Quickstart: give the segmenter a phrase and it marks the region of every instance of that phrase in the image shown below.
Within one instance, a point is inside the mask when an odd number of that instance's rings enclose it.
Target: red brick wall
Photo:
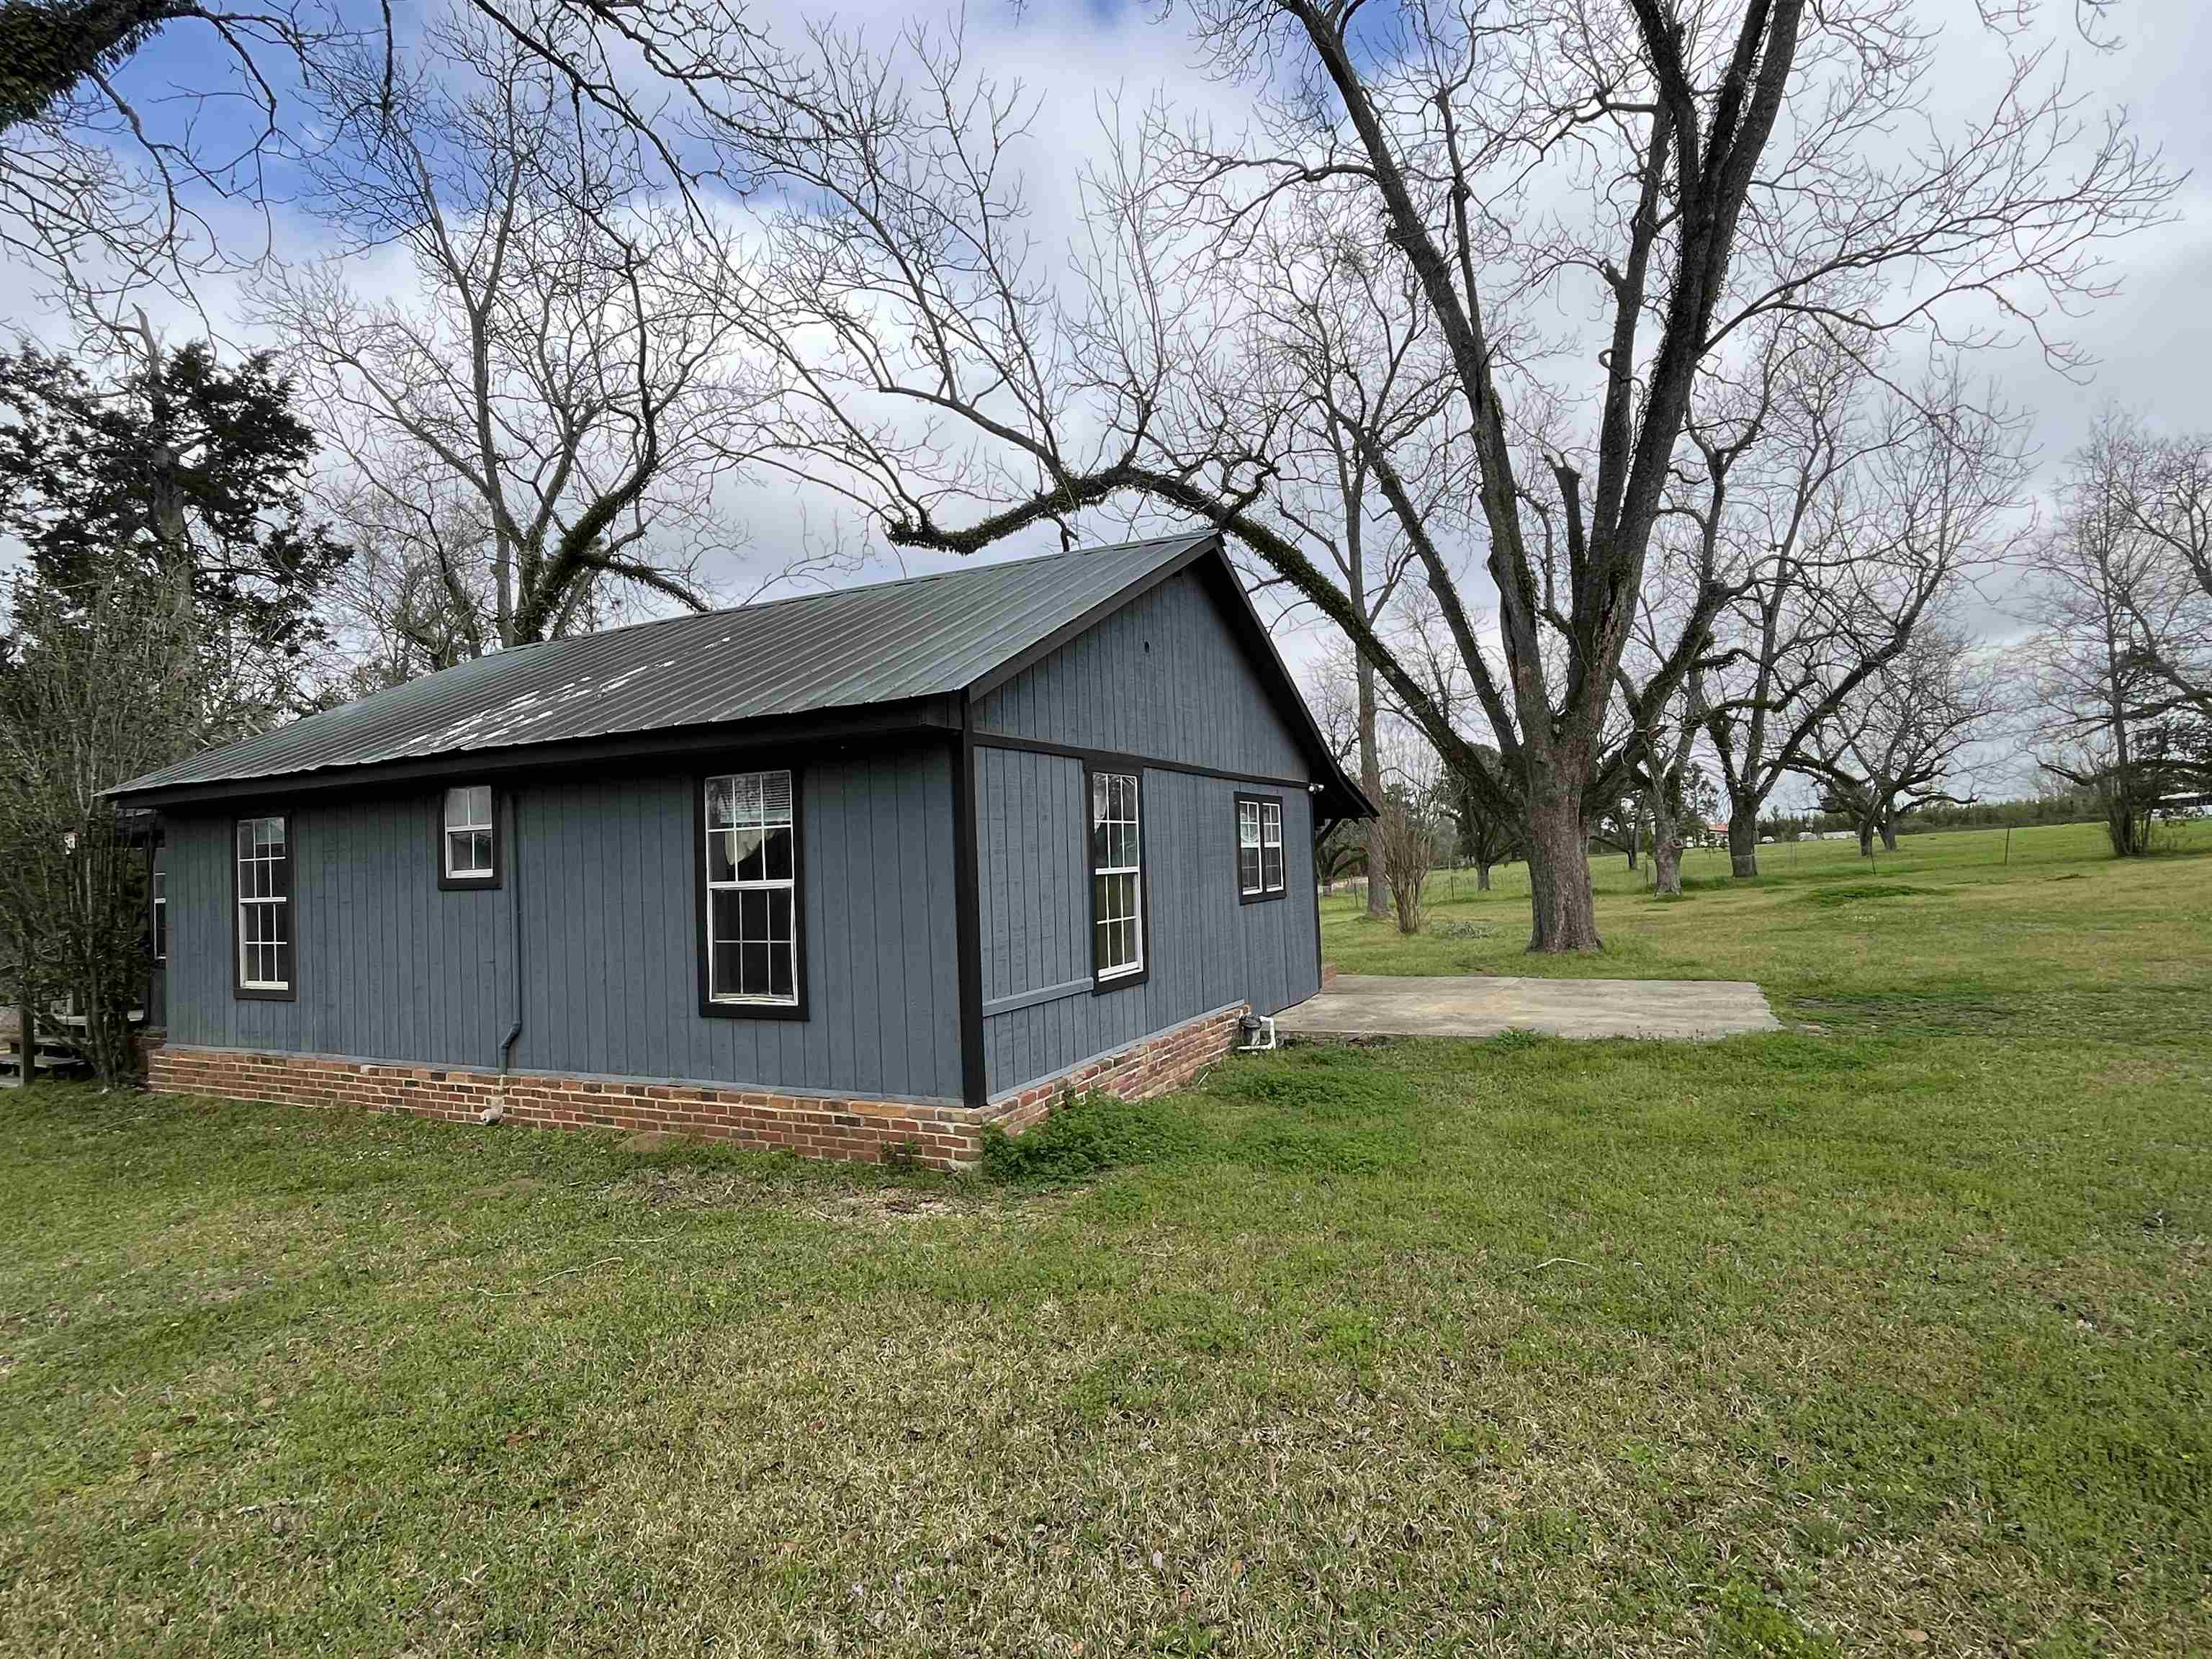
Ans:
[[[1013,1135],[1040,1120],[1069,1091],[1140,1098],[1182,1088],[1235,1044],[1241,1006],[1190,1023],[975,1109],[958,1106],[783,1094],[769,1091],[537,1073],[497,1073],[477,1070],[367,1062],[330,1057],[222,1048],[163,1047],[149,1056],[149,1085],[157,1091],[304,1106],[350,1106],[461,1121],[474,1121],[496,1102],[508,1121],[537,1126],[667,1132],[791,1150],[805,1156],[873,1162],[908,1150],[920,1163],[943,1169],[971,1169],[980,1161],[982,1128],[993,1123]]]

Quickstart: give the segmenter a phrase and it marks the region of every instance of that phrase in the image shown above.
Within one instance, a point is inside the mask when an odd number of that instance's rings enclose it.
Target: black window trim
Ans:
[[[698,1009],[702,1017],[715,1018],[766,1019],[803,1023],[811,1018],[807,962],[805,908],[807,894],[805,845],[804,768],[797,761],[743,756],[694,773],[690,780],[690,810],[694,829],[693,866],[695,890],[694,945],[696,964]],[[705,804],[707,782],[715,777],[787,770],[792,779],[793,976],[797,1000],[792,1003],[721,1001],[713,999],[708,936],[710,908]]]
[[[1288,864],[1286,843],[1279,841],[1283,860],[1283,884],[1271,890],[1265,886],[1265,866],[1264,814],[1261,824],[1261,889],[1248,890],[1243,885],[1241,863],[1241,808],[1246,804],[1276,808],[1279,836],[1285,834],[1288,817],[1285,811],[1285,796],[1241,792],[1235,793],[1231,816],[1232,871],[1240,903],[1249,904],[1284,900],[1288,893]]]
[[[299,856],[297,814],[287,805],[241,812],[231,819],[227,852],[230,870],[230,977],[234,1000],[296,1002],[301,962],[300,914],[301,908],[296,877]],[[284,823],[285,842],[286,923],[291,933],[292,963],[289,984],[283,989],[246,986],[243,981],[240,938],[241,900],[239,881],[238,829],[244,823],[267,817],[281,818]]]
[[[1093,750],[1085,752],[1080,821],[1089,927],[1085,941],[1085,955],[1093,964],[1088,971],[1094,997],[1148,982],[1155,951],[1150,910],[1152,861],[1149,852],[1150,816],[1145,799],[1145,763],[1137,757]],[[1136,969],[1102,976],[1096,967],[1096,943],[1098,921],[1092,813],[1094,779],[1102,775],[1132,776],[1135,781],[1139,827],[1139,910],[1140,957]]]
[[[432,805],[434,866],[440,890],[495,890],[502,886],[506,860],[501,809],[504,792],[497,784],[471,783],[462,780],[445,785],[434,795]],[[492,845],[492,870],[489,875],[451,875],[447,872],[445,812],[447,798],[450,791],[478,787],[489,787]]]

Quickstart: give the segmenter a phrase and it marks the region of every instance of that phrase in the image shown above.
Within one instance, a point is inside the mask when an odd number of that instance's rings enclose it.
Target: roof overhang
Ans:
[[[958,730],[959,713],[953,698],[931,697],[793,715],[494,748],[450,751],[416,758],[207,781],[149,790],[112,792],[131,807],[167,810],[270,798],[323,797],[382,792],[403,785],[434,786],[453,777],[501,783],[556,769],[590,768],[598,775],[636,769],[664,769],[669,762],[706,762],[728,754],[769,757],[778,751],[804,749],[811,752],[946,735]]]

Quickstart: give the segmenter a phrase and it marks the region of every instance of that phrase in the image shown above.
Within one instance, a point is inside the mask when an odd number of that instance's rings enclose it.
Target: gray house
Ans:
[[[972,1161],[986,1123],[1018,1131],[1070,1089],[1144,1094],[1176,1086],[1230,1046],[1247,1011],[1268,1014],[1314,994],[1321,978],[1312,844],[1332,822],[1371,811],[1325,744],[1212,532],[1006,563],[640,625],[500,653],[131,781],[117,795],[159,812],[167,1041],[150,1064],[155,1086],[232,1097],[357,1104],[459,1117],[667,1128],[866,1158],[896,1151],[947,1165]]]

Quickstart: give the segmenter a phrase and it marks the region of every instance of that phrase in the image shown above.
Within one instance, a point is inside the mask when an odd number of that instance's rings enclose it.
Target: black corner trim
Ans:
[[[976,777],[975,745],[970,699],[962,695],[959,728],[951,736],[954,835],[957,1014],[963,1103],[979,1108],[988,1103],[988,1062],[985,1045],[980,911],[980,846],[975,812]]]
[[[748,754],[727,765],[700,769],[690,778],[690,810],[694,824],[695,931],[698,1011],[705,1018],[804,1022],[810,1018],[811,989],[808,978],[806,910],[807,879],[805,843],[804,769],[797,759]],[[707,780],[715,776],[787,769],[792,775],[793,820],[793,975],[798,1000],[791,1004],[720,1002],[712,998],[708,933],[709,909],[704,799]]]
[[[432,798],[434,868],[440,890],[456,891],[496,890],[502,885],[507,860],[506,837],[501,828],[501,808],[507,792],[497,785],[491,786],[492,871],[488,876],[453,876],[446,870],[445,801],[452,789],[473,787],[464,780],[441,787]]]
[[[1262,887],[1255,891],[1244,889],[1242,883],[1240,810],[1243,805],[1273,805],[1276,810],[1279,837],[1285,817],[1285,804],[1283,796],[1239,792],[1234,797],[1231,823],[1232,875],[1241,905],[1281,901],[1286,896],[1288,887],[1287,851],[1283,854],[1283,885],[1271,890],[1265,888],[1264,827],[1263,821],[1261,865]]]
[[[1148,848],[1150,817],[1145,801],[1144,775],[1146,763],[1139,757],[1093,750],[1085,754],[1081,817],[1090,927],[1085,939],[1086,953],[1093,956],[1092,995],[1106,994],[1148,982],[1155,951],[1150,908],[1152,866]],[[1140,959],[1137,969],[1101,977],[1095,966],[1097,917],[1096,865],[1093,860],[1091,810],[1093,777],[1100,772],[1133,776],[1137,788],[1139,841],[1139,878]]]

